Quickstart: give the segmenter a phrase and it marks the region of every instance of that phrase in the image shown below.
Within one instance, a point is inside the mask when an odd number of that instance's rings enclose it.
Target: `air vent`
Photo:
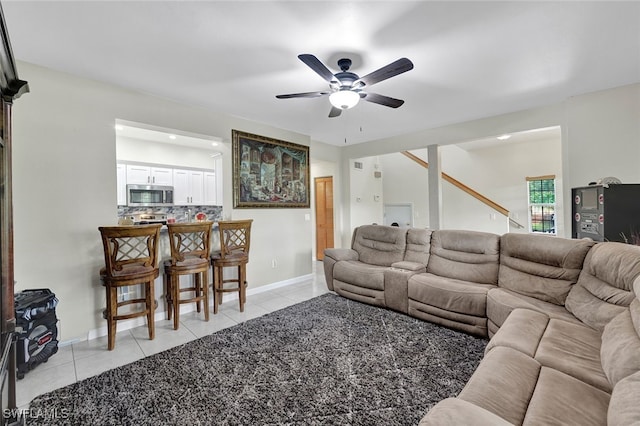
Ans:
[[[363,170],[363,163],[358,161],[355,161],[354,164],[354,168],[358,170]]]

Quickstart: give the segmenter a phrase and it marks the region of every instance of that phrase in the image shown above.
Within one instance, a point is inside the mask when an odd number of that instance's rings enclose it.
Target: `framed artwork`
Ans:
[[[253,134],[232,130],[233,196],[234,208],[310,208],[309,160],[309,147]]]

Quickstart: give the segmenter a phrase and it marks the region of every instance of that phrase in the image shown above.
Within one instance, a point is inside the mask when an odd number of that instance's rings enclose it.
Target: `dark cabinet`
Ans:
[[[572,190],[573,207],[572,238],[590,238],[596,241],[613,241],[640,244],[640,184],[612,184],[608,185],[596,185],[574,188]]]

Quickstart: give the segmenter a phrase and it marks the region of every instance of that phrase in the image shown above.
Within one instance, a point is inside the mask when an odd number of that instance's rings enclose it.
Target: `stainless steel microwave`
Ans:
[[[147,185],[135,185],[129,184],[127,187],[127,205],[130,206],[151,207],[162,206],[173,206],[173,194],[174,188],[171,186]]]

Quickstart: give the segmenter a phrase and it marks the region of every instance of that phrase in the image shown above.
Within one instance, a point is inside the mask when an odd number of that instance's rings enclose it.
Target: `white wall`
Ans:
[[[513,227],[512,232],[527,232],[528,208],[526,177],[549,175],[556,175],[558,220],[558,234],[563,235],[564,229],[563,222],[562,164],[561,139],[557,138],[536,140],[529,142],[514,144],[505,143],[497,146],[466,150],[454,145],[448,145],[441,148],[443,171],[510,211],[511,217],[527,228],[519,230]],[[503,215],[499,214],[493,219],[494,209],[480,210],[476,214],[473,209],[449,202],[445,199],[445,208],[450,212],[458,210],[457,214],[466,216],[469,223],[460,222],[461,229],[467,229],[472,223],[495,222],[483,225],[496,229],[501,229],[503,234],[509,229],[504,227]]]
[[[380,155],[380,160],[382,172],[384,204],[401,204],[410,203],[413,207],[413,226],[419,228],[425,228],[429,227],[428,188],[428,170],[414,161],[399,153]],[[426,161],[427,156],[426,149],[412,152],[414,154]]]
[[[613,176],[621,179],[623,183],[640,183],[640,83],[574,97],[568,100],[566,110],[566,126],[563,140],[567,144],[563,144],[564,196],[565,200],[571,200],[571,188],[583,186],[604,177]],[[566,233],[571,233],[571,211],[567,207],[565,213]]]
[[[429,129],[418,132],[344,147],[342,165],[347,166],[349,159],[380,155],[407,150],[421,149],[433,144],[446,145],[539,128],[562,126],[562,190],[564,199],[569,199],[571,188],[593,181],[594,177],[617,176],[627,183],[640,183],[640,142],[640,83],[597,92],[579,95],[553,105]],[[564,210],[564,237],[570,237],[571,212],[568,208]],[[347,213],[345,221],[351,217]],[[345,223],[347,228],[352,225]]]
[[[443,182],[442,187],[442,220],[441,229],[453,229],[470,230],[484,232],[488,232],[500,235],[508,232],[508,219],[503,215],[498,213],[492,208],[472,197],[453,185],[447,182]]]
[[[310,146],[310,137],[202,109],[185,105],[19,62],[20,77],[29,82],[31,92],[20,98],[14,105],[14,222],[16,292],[28,288],[50,287],[60,299],[58,312],[63,340],[86,337],[89,331],[104,327],[105,323],[101,315],[105,305],[104,291],[99,282],[98,273],[104,262],[98,226],[117,224],[116,195],[116,171],[115,120],[119,119],[203,135],[222,136],[224,149],[230,152],[231,129],[236,129]],[[231,155],[223,157],[224,218],[253,218],[251,260],[248,266],[249,284],[251,288],[311,274],[312,223],[304,219],[311,209],[232,209],[231,177]],[[272,258],[277,258],[278,268],[271,268]]]
[[[375,223],[379,224],[383,224],[383,187],[381,178],[374,178],[374,172],[380,170],[381,166],[377,157],[367,157],[350,161],[351,193],[351,231],[358,226]],[[354,161],[358,161],[362,163],[363,167],[361,170],[354,167]]]
[[[530,142],[478,148],[467,150],[455,145],[441,146],[442,171],[509,210],[513,218],[526,226],[527,222],[527,190],[525,177],[555,174],[558,180],[558,209],[562,208],[561,164],[561,143],[559,134],[557,138],[536,140]],[[383,170],[384,203],[412,203],[414,207],[414,227],[428,227],[428,170],[400,153],[379,156]],[[510,231],[506,217],[447,182],[443,182],[443,229],[469,229],[502,234]],[[426,149],[412,151],[411,153],[428,162]],[[559,229],[562,234],[562,218],[559,218]],[[518,230],[514,228],[512,232],[527,232],[527,229]]]

